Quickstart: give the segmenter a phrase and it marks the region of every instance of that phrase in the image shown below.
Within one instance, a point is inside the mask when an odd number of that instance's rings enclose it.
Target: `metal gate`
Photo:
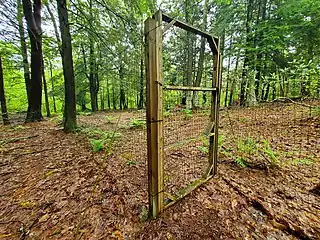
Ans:
[[[156,217],[166,208],[170,206],[210,179],[217,173],[218,143],[219,97],[220,99],[221,77],[221,62],[219,38],[213,36],[181,21],[173,19],[159,10],[153,17],[146,20],[145,25],[146,59],[147,97],[147,136],[148,158],[148,178],[149,210],[150,216]],[[210,48],[212,55],[211,83],[209,87],[191,86],[181,86],[165,84],[162,76],[163,66],[162,51],[163,35],[167,30],[174,26],[205,38]],[[183,130],[176,128],[173,132],[168,125],[168,121],[164,115],[164,99],[167,91],[174,91],[187,93],[194,92],[209,93],[211,98],[208,110],[208,119],[203,130],[198,132],[190,129],[191,137],[169,141],[165,140],[170,136],[177,136],[176,132]],[[207,139],[206,165],[201,176],[190,184],[182,189],[174,192],[167,192],[165,188],[165,182],[166,178],[164,166],[174,148],[180,147],[180,155],[184,155],[183,152],[196,147],[196,144],[204,140]],[[197,123],[196,119],[193,124]],[[178,157],[175,162],[179,161]]]

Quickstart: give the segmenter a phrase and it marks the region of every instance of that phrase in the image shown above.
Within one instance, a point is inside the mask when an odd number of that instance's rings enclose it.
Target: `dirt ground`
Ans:
[[[147,202],[146,131],[140,120],[144,120],[144,113],[139,111],[117,112],[100,112],[87,116],[79,116],[79,126],[87,130],[65,135],[55,118],[47,119],[39,123],[5,126],[0,126],[0,239],[203,239],[320,239],[320,187],[316,188],[320,183],[320,114],[305,106],[288,103],[275,103],[253,108],[235,108],[221,110],[219,154],[218,175],[167,210],[157,220],[146,220]],[[199,133],[204,129],[207,122],[207,111],[198,112],[189,115],[177,113],[168,116],[164,134],[166,151],[165,180],[167,190],[174,192],[199,176],[205,165],[207,154],[200,142],[174,150],[169,149],[171,144]],[[89,129],[99,129],[110,134],[114,140],[111,153],[104,151],[93,152],[90,141],[95,136],[88,134]],[[319,106],[320,101],[312,101],[304,104]],[[252,141],[255,149],[249,149]]]

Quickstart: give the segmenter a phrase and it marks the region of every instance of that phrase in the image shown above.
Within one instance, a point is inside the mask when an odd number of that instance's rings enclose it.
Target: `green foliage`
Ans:
[[[90,139],[90,143],[92,147],[93,152],[97,152],[103,150],[104,148],[105,143],[104,140],[100,139],[96,140],[98,139]]]
[[[96,152],[104,150],[108,152],[111,151],[111,146],[114,141],[119,139],[121,137],[121,133],[115,132],[110,132],[104,131],[98,128],[92,127],[87,127],[85,128],[78,128],[77,131],[82,133],[86,135],[88,137],[93,151]]]
[[[130,129],[145,129],[146,127],[146,121],[138,119],[131,119],[130,124]]]
[[[255,140],[251,138],[246,138],[248,139],[240,139],[237,146],[238,151],[243,152],[241,153],[251,154],[255,153],[257,149],[256,148],[256,142]]]
[[[235,163],[239,165],[241,167],[246,167],[247,165],[246,164],[246,160],[242,157],[236,157],[234,161],[235,161]]]
[[[164,111],[163,114],[164,117],[169,117],[170,115],[170,111]]]
[[[143,206],[141,209],[141,210],[139,214],[139,218],[141,222],[143,222],[147,221],[149,217],[149,213],[147,208]]]
[[[126,165],[129,166],[136,165],[137,163],[137,162],[133,160],[128,160],[130,161],[127,161]]]
[[[199,149],[202,153],[207,154],[209,150],[207,146],[198,146]]]
[[[193,115],[193,113],[191,109],[181,109],[182,114],[183,112],[184,118],[185,120],[189,120]]]
[[[277,166],[281,163],[280,162],[276,156],[275,152],[272,149],[268,141],[264,139],[257,141],[255,139],[251,138],[247,138],[245,139],[241,139],[238,141],[236,157],[235,158],[235,162],[240,165],[245,165],[247,166],[257,164],[260,159],[260,164],[266,165],[270,165],[273,167]]]

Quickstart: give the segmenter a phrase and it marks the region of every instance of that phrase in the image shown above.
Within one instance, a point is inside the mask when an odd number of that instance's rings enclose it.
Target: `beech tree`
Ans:
[[[61,49],[61,53],[63,68],[64,79],[65,93],[64,116],[64,129],[66,132],[70,132],[74,130],[77,126],[76,119],[76,108],[75,87],[74,72],[73,65],[72,48],[70,30],[69,26],[68,13],[66,4],[66,0],[57,0],[57,7],[59,18],[61,36],[62,44]]]
[[[27,23],[29,39],[30,39],[31,51],[31,79],[28,84],[27,82],[29,91],[27,92],[29,95],[28,99],[29,99],[27,114],[26,122],[39,121],[43,119],[41,110],[42,98],[42,40],[41,17],[41,0],[34,0],[32,5],[31,0],[22,0],[23,6],[24,15]]]

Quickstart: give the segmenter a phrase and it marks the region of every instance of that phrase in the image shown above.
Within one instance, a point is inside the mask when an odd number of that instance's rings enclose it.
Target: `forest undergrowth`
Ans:
[[[109,112],[101,112],[78,116],[79,127],[74,134],[64,134],[56,118],[49,118],[37,123],[20,124],[16,123],[9,126],[1,126],[0,147],[0,239],[217,239],[320,239],[320,206],[319,202],[320,156],[320,116],[316,109],[290,103],[274,103],[252,108],[235,108],[221,110],[218,175],[207,183],[167,210],[156,220],[147,220],[147,177],[146,154],[146,129],[143,111]],[[203,113],[192,112],[181,112],[180,132],[187,135],[192,121],[201,119]],[[181,152],[169,152],[174,156],[184,155],[188,159],[189,154],[193,154],[193,159],[201,159],[207,151],[205,141],[202,146]],[[170,169],[166,169],[170,185],[170,178],[186,173],[175,169],[173,174]],[[306,104],[318,106],[320,101],[311,101]],[[177,186],[183,186],[184,182],[177,181]],[[177,161],[176,157],[168,160]],[[191,161],[185,166],[191,166]]]

